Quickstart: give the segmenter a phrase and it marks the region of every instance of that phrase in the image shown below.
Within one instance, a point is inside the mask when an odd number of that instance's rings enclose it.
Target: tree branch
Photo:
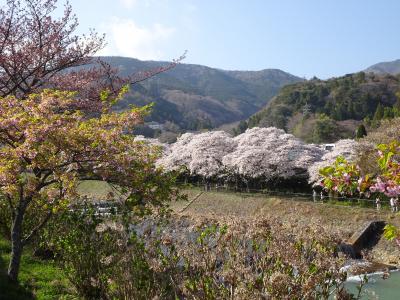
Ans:
[[[31,231],[27,237],[22,240],[22,244],[25,245],[29,243],[35,236],[46,224],[52,215],[53,214],[51,210],[50,210],[42,221]]]

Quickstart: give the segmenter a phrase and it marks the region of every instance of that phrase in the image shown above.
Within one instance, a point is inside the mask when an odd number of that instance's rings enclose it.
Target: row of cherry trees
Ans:
[[[199,134],[187,133],[178,138],[177,142],[171,145],[162,145],[165,154],[157,163],[169,171],[179,171],[184,176],[195,178],[206,181],[214,181],[233,182],[238,180],[242,182],[250,182],[269,183],[279,180],[303,179],[305,183],[313,183],[317,181],[319,168],[331,164],[337,156],[341,155],[350,159],[354,157],[356,142],[352,140],[342,140],[336,143],[336,147],[330,151],[324,150],[320,145],[306,144],[282,130],[273,127],[261,128],[256,127],[248,130],[244,133],[234,137],[222,131],[213,131]]]

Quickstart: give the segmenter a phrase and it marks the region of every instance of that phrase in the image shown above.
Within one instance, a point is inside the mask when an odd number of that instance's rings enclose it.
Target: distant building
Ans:
[[[152,129],[157,130],[162,130],[164,129],[164,125],[154,121],[149,122],[144,124],[146,125]]]
[[[324,144],[323,147],[324,150],[330,151],[334,149],[335,145],[336,144]]]

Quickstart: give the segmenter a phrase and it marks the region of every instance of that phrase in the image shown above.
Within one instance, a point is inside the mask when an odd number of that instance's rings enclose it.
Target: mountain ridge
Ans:
[[[147,80],[132,87],[130,92],[126,96],[116,107],[117,111],[125,109],[130,105],[144,105],[154,101],[154,111],[147,121],[156,121],[161,123],[170,122],[174,123],[184,130],[196,130],[204,128],[213,128],[224,124],[242,120],[247,118],[263,107],[284,85],[305,80],[278,69],[264,69],[256,71],[224,70],[196,64],[187,64],[181,63],[172,69]],[[120,75],[130,75],[134,73],[158,67],[169,63],[165,61],[143,61],[133,58],[118,56],[103,56],[99,58],[114,67],[118,68]]]
[[[366,69],[365,68],[365,72],[371,72],[379,74],[386,74],[396,75],[400,73],[400,59],[397,59],[397,60],[381,62],[372,65]]]

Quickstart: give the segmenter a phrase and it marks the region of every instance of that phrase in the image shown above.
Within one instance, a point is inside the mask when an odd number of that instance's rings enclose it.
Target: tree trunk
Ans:
[[[17,209],[13,222],[11,232],[11,249],[12,247],[11,257],[8,269],[8,275],[9,279],[15,282],[18,280],[18,277],[23,247],[22,238],[22,229],[23,219],[25,211],[25,205],[21,204]]]

